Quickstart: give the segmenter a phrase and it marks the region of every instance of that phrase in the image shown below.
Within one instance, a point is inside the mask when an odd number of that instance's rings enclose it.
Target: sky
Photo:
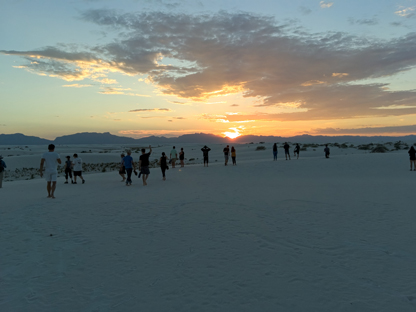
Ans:
[[[210,133],[223,136],[254,135],[292,136],[301,134],[320,135],[403,135],[416,134],[416,0],[339,0],[327,1],[305,0],[81,0],[57,1],[53,0],[0,0],[0,134],[20,133],[52,139],[58,136],[82,132],[109,132],[116,135],[139,138],[152,135],[172,137],[190,133]]]

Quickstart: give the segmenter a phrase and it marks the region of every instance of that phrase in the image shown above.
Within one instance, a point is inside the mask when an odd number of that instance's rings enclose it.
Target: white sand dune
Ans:
[[[284,161],[280,152],[278,162],[271,161],[270,149],[264,152],[244,151],[240,148],[237,167],[223,166],[220,152],[210,157],[219,159],[208,168],[197,165],[167,171],[167,181],[162,181],[160,169],[152,169],[146,188],[135,176],[132,188],[120,183],[116,172],[86,175],[86,185],[64,185],[60,178],[55,200],[46,198],[45,182],[40,180],[6,182],[1,190],[0,239],[2,250],[0,261],[0,311],[299,311],[416,311],[416,290],[414,222],[416,215],[414,196],[416,173],[408,171],[408,160],[406,152],[382,154],[356,154],[334,153],[330,159],[324,159],[320,150],[298,160]],[[201,158],[200,151],[195,149],[195,155]]]

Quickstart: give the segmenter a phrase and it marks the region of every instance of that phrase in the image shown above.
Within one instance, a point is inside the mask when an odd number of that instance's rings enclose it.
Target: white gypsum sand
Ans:
[[[85,185],[63,185],[64,178],[59,179],[55,200],[46,198],[46,183],[41,179],[5,182],[1,191],[1,212],[0,240],[3,252],[0,258],[1,276],[0,311],[414,311],[416,307],[416,288],[414,264],[416,249],[414,242],[414,187],[416,172],[408,172],[409,163],[406,151],[372,154],[356,150],[342,151],[331,147],[331,159],[325,159],[321,147],[301,153],[299,160],[286,161],[280,147],[277,162],[273,162],[270,143],[265,151],[255,151],[255,146],[237,146],[237,167],[224,166],[220,144],[211,152],[209,169],[199,165],[167,170],[167,181],[163,181],[160,169],[152,169],[146,188],[134,175],[132,187],[125,187],[116,172],[89,174]],[[195,155],[202,161],[200,146],[185,148],[188,157]],[[169,154],[170,146],[154,150],[155,159],[164,151]]]

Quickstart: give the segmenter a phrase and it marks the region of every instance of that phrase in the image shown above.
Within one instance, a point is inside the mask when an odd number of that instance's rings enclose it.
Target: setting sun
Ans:
[[[224,132],[224,135],[229,138],[234,139],[240,136],[240,134],[235,132]]]

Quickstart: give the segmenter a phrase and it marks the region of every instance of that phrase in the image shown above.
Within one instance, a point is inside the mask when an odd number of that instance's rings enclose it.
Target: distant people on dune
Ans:
[[[300,147],[301,146],[297,143],[294,150],[294,158],[296,155],[298,160],[299,157]]]
[[[51,143],[48,147],[48,152],[45,152],[42,156],[40,166],[40,175],[42,178],[45,174],[46,183],[47,181],[47,186],[48,198],[55,198],[54,193],[56,189],[57,177],[58,174],[57,170],[58,164],[62,164],[59,154],[55,152],[55,145]],[[45,168],[45,172],[43,172],[44,170]]]
[[[201,150],[203,152],[203,156],[204,166],[205,168],[205,163],[208,168],[209,159],[209,155],[208,157],[209,151],[210,151],[212,150],[205,145]]]
[[[170,153],[170,159],[172,164],[172,168],[175,168],[175,164],[177,159],[178,154],[177,156],[177,152],[174,145],[173,148]]]
[[[164,152],[162,152],[162,155],[159,160],[159,164],[162,172],[163,179],[165,182],[166,178],[165,173],[168,168],[169,170],[167,157]]]
[[[179,153],[179,158],[181,166],[182,167],[184,167],[184,152],[182,147],[181,150]]]
[[[413,165],[413,170],[416,171],[416,151],[414,147],[415,146],[411,146],[411,147],[408,152],[410,157],[410,171],[412,171],[412,163]]]
[[[121,155],[120,167],[119,170],[119,174],[122,178],[122,181],[120,182],[124,182],[126,180],[125,173],[126,175],[126,170],[125,168],[123,158],[124,160],[125,155],[123,152]]]
[[[142,154],[139,159],[139,170],[142,176],[143,184],[145,187],[147,184],[147,180],[149,173],[150,175],[149,164],[149,156],[151,155],[152,151],[152,149],[150,145],[149,146],[149,151],[150,152],[146,153],[144,148],[141,150]]]
[[[74,183],[72,175],[72,163],[70,159],[70,156],[66,156],[66,159],[64,167],[65,176],[65,180],[64,184],[68,184],[68,175],[71,179],[71,184],[75,184]]]
[[[278,152],[277,143],[274,143],[273,148],[273,160],[275,161],[277,160],[277,156]]]
[[[229,150],[229,145],[227,145],[223,150],[225,161],[225,166],[227,166],[229,158],[229,154],[230,148]]]
[[[74,174],[74,183],[72,184],[77,184],[77,176],[79,176],[82,181],[82,184],[86,183],[82,175],[82,160],[76,153],[73,155],[74,159],[72,163]]]
[[[136,171],[134,161],[131,155],[131,150],[127,150],[127,157],[126,155],[123,159],[123,164],[126,170],[127,175],[126,182],[126,186],[131,186],[132,182],[131,177],[133,170]]]
[[[326,159],[327,158],[329,158],[330,152],[330,148],[329,150],[328,144],[326,144],[324,150]]]
[[[6,164],[3,159],[3,156],[0,155],[0,188],[2,188],[2,183],[4,175],[5,168],[7,168]]]
[[[233,165],[236,165],[236,151],[234,147],[231,148],[231,153],[232,161]]]
[[[284,147],[286,160],[288,160],[288,156],[289,158],[290,161],[290,154],[289,149],[290,147],[288,143],[286,142],[285,141]]]

